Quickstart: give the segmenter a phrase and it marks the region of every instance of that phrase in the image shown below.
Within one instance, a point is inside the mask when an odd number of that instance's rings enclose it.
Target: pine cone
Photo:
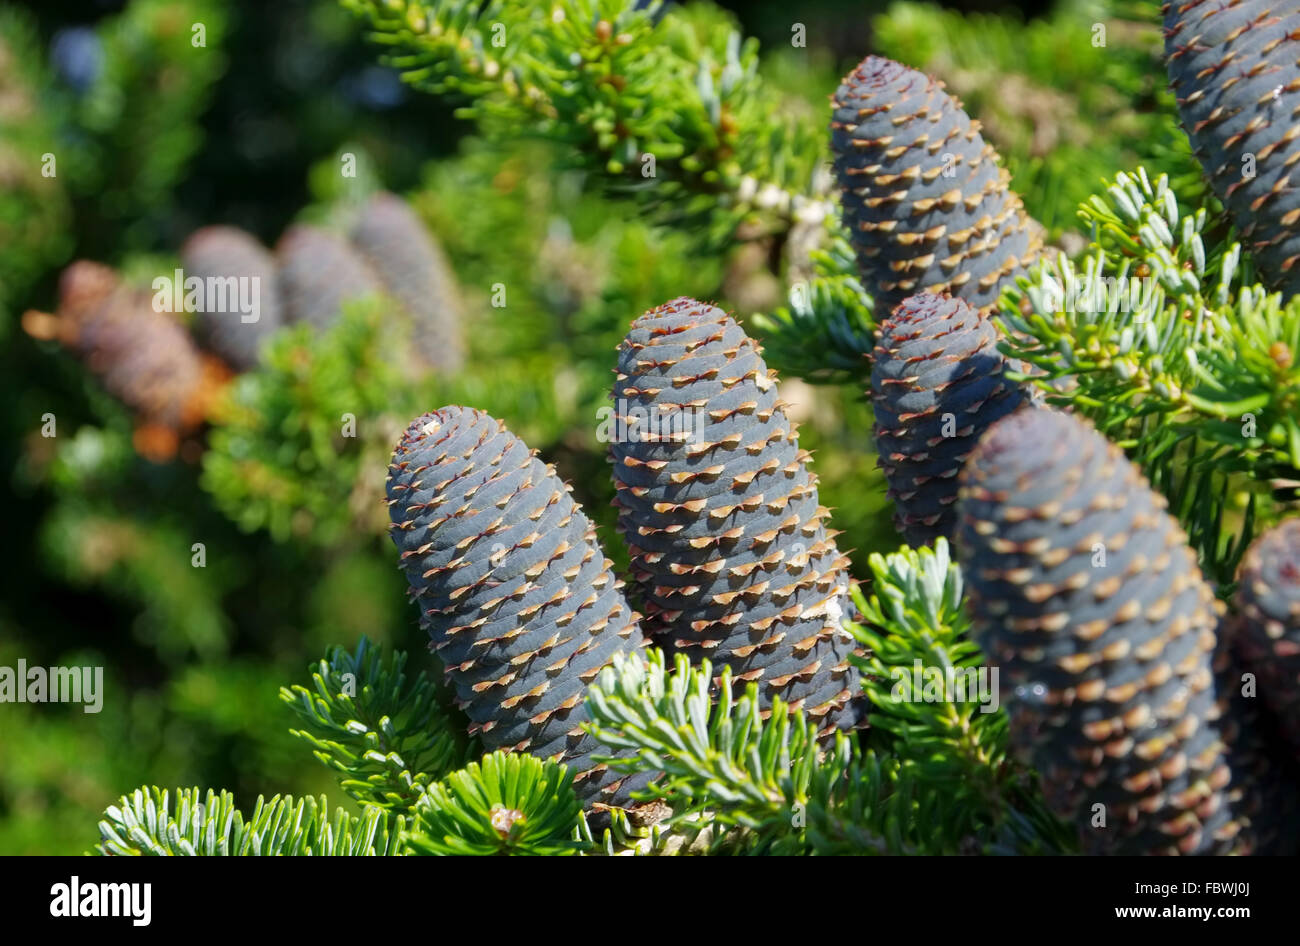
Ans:
[[[1024,213],[1020,198],[1009,188],[1009,174],[997,164],[994,149],[982,140],[979,121],[971,120],[939,81],[891,60],[870,55],[846,77],[832,99],[831,141],[841,194],[843,220],[856,249],[859,270],[880,311],[888,311],[909,295],[923,290],[946,291],[982,309],[995,304],[1001,291],[1041,252],[1041,228]]]
[[[1245,667],[1256,675],[1259,694],[1277,717],[1282,731],[1300,759],[1300,519],[1290,519],[1258,538],[1247,551],[1240,568],[1237,599],[1242,618],[1237,644]]]
[[[575,782],[582,797],[620,803],[637,784],[590,760],[593,752],[607,753],[579,727],[586,719],[583,690],[618,651],[629,652],[644,645],[636,614],[627,605],[591,525],[553,470],[499,421],[477,410],[448,407],[413,420],[395,449],[387,483],[393,538],[426,629],[476,733],[489,750],[526,751],[543,758],[558,757],[577,771]]]
[[[1216,687],[1220,695],[1216,705],[1220,735],[1228,750],[1235,794],[1229,797],[1234,811],[1250,818],[1256,854],[1291,856],[1299,852],[1300,838],[1300,770],[1274,719],[1254,697],[1247,697],[1243,691],[1245,665],[1241,657],[1242,620],[1239,616],[1221,621],[1215,660]]]
[[[913,547],[931,543],[940,535],[951,539],[956,526],[957,475],[987,426],[1019,407],[1023,400],[1019,386],[1006,378],[1007,360],[997,349],[998,333],[988,318],[965,302],[943,294],[922,293],[905,299],[880,326],[872,363],[871,382],[878,464],[884,471],[895,506],[895,525],[907,543]]]
[[[464,360],[461,305],[454,275],[439,246],[411,208],[396,195],[380,192],[367,203],[352,231],[353,244],[363,253],[389,293],[403,306],[411,318],[415,344],[427,362],[440,372],[450,375],[460,370]]]
[[[1191,144],[1214,190],[1241,231],[1242,241],[1255,257],[1262,283],[1289,298],[1300,291],[1300,6],[1273,0],[1172,0],[1163,4],[1168,74]]]
[[[1234,805],[1248,789],[1246,772],[1233,771],[1218,725],[1221,710],[1212,667],[1216,644],[1217,604],[1176,521],[1165,512],[1165,502],[1114,445],[1081,420],[1055,411],[1025,408],[992,425],[970,457],[959,484],[959,545],[976,640],[999,669],[1015,746],[1041,775],[1049,804],[1080,827],[1085,849],[1099,853],[1247,853],[1253,843],[1243,808]],[[1105,806],[1106,828],[1089,827],[1097,803]]]
[[[257,320],[245,322],[244,315],[231,304],[219,305],[207,299],[196,313],[196,328],[201,342],[239,371],[248,370],[256,366],[261,345],[283,322],[275,260],[254,236],[236,227],[218,225],[201,228],[189,237],[181,249],[181,263],[185,278],[198,277],[206,281],[212,279],[249,278],[257,293]],[[202,311],[209,305],[213,305],[214,311]]]
[[[853,646],[839,626],[849,607],[847,557],[840,554],[823,523],[830,511],[819,504],[815,478],[797,438],[757,344],[723,310],[681,297],[647,313],[634,322],[619,350],[614,415],[620,427],[610,438],[620,529],[629,544],[634,580],[645,606],[647,631],[662,637],[665,645],[731,668],[739,681],[757,681],[765,706],[776,695],[819,722],[823,733],[859,724],[864,710],[857,700],[858,674],[847,662]]]
[[[85,362],[109,393],[133,410],[141,422],[183,433],[201,423],[203,412],[202,396],[205,374],[201,359],[187,331],[172,318],[154,309],[150,291],[123,286],[111,268],[86,260],[71,264],[60,277],[60,339]]]
[[[344,239],[324,229],[308,225],[296,225],[287,229],[277,244],[276,254],[280,267],[280,285],[286,319],[291,322],[306,322],[320,329],[327,328],[337,320],[344,302],[356,298],[383,293],[380,281],[363,257]]]

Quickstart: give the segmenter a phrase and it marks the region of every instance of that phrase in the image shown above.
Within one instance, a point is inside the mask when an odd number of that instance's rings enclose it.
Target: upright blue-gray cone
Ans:
[[[817,723],[822,736],[861,725],[865,717],[856,670],[848,660],[855,646],[840,624],[849,611],[847,558],[837,550],[808,460],[758,346],[722,309],[681,297],[642,315],[633,323],[619,349],[610,440],[619,527],[630,548],[633,586],[646,615],[645,626],[666,647],[731,668],[737,680],[756,682],[765,711],[776,696]]]
[[[280,285],[287,321],[306,322],[321,330],[327,328],[337,320],[344,304],[353,299],[383,294],[382,284],[363,256],[342,237],[320,227],[301,224],[289,227],[275,246],[280,266]]]
[[[378,276],[388,294],[402,306],[409,318],[415,347],[426,362],[441,374],[448,375],[458,372],[464,363],[465,349],[462,304],[454,274],[440,246],[412,208],[399,197],[390,193],[378,193],[370,198],[361,210],[351,231],[351,240]]]
[[[252,234],[234,226],[214,225],[201,228],[187,239],[180,251],[181,265],[186,278],[197,277],[203,280],[205,289],[195,316],[196,333],[202,343],[239,371],[249,370],[257,364],[261,346],[283,323],[276,260]],[[243,312],[240,304],[256,300],[256,312]]]
[[[1025,407],[992,425],[960,475],[958,546],[975,638],[999,672],[1000,688],[1010,716],[1013,747],[1039,772],[1049,804],[1078,827],[1084,850],[1093,853],[1172,854],[1249,853],[1256,845],[1249,812],[1257,808],[1248,772],[1237,769],[1221,732],[1223,705],[1213,670],[1220,610],[1178,523],[1164,511],[1166,504],[1119,449],[1079,418],[1050,410]]]
[[[844,78],[832,98],[831,143],[840,191],[843,221],[853,243],[864,286],[873,294],[879,311],[888,311],[911,294],[926,290],[945,291],[983,310],[994,305],[1004,287],[1040,256],[1043,228],[1026,215],[1020,198],[1009,188],[1009,175],[980,134],[980,126],[938,82],[926,74],[881,57],[869,56]]]
[[[520,751],[565,762],[576,771],[575,787],[582,799],[620,805],[646,778],[625,778],[590,756],[608,754],[580,727],[586,720],[584,689],[618,652],[629,653],[644,645],[636,613],[627,605],[609,562],[597,546],[594,529],[553,470],[498,420],[475,409],[452,406],[418,417],[408,427],[393,453],[387,485],[393,539],[421,619],[475,733],[489,750]]]
[[[1259,696],[1277,717],[1283,732],[1300,759],[1300,518],[1285,521],[1260,537],[1249,548],[1239,568],[1237,602],[1242,618],[1237,643],[1246,667],[1256,673]]]
[[[1256,854],[1292,856],[1300,852],[1300,770],[1294,749],[1283,735],[1278,720],[1259,692],[1262,673],[1248,647],[1242,647],[1241,640],[1250,633],[1243,628],[1243,616],[1226,616],[1220,624],[1214,667],[1218,694],[1216,724],[1227,748],[1233,773],[1230,801],[1236,811],[1250,818]]]
[[[1164,4],[1165,47],[1168,73],[1185,129],[1215,193],[1223,203],[1257,263],[1261,283],[1289,298],[1300,293],[1300,5],[1291,0],[1170,0]]]
[[[1019,385],[1006,377],[1008,361],[997,348],[998,331],[982,312],[952,296],[926,292],[906,298],[879,327],[872,363],[871,385],[878,464],[884,472],[895,507],[895,524],[908,545],[929,545],[938,537],[952,538],[956,524],[957,476],[986,428],[1025,402]]]

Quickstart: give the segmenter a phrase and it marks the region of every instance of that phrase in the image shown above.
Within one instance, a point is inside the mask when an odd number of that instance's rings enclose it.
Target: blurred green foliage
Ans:
[[[276,541],[302,541],[333,548],[347,543],[352,535],[369,536],[377,532],[376,519],[385,519],[380,504],[383,489],[372,472],[380,467],[411,414],[425,399],[427,386],[410,383],[396,368],[404,339],[392,338],[393,327],[381,318],[382,302],[362,299],[348,305],[338,323],[320,334],[307,324],[298,324],[277,334],[264,352],[261,369],[237,377],[216,410],[217,418],[203,462],[201,482],[223,513],[245,530],[266,529]]]
[[[57,177],[49,176],[48,155],[54,155],[57,111],[41,99],[49,77],[40,53],[38,33],[28,19],[15,10],[0,7],[0,244],[5,250],[0,256],[0,340],[12,329],[4,313],[44,268],[68,251],[71,241],[68,199]]]
[[[101,60],[97,76],[81,91],[57,87],[52,98],[62,103],[67,119],[60,150],[63,166],[60,173],[74,199],[78,227],[91,225],[116,245],[144,249],[152,244],[152,234],[174,214],[174,187],[205,139],[200,120],[226,67],[227,16],[223,4],[210,0],[134,0],[120,13],[104,21],[97,30]]]

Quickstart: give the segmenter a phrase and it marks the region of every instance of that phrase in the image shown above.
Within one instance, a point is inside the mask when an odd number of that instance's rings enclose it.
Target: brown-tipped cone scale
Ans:
[[[1041,226],[1028,217],[992,147],[982,139],[979,122],[971,119],[940,82],[923,73],[887,59],[870,55],[845,77],[832,98],[831,142],[840,190],[843,222],[855,247],[861,279],[882,312],[891,309],[909,295],[925,290],[948,292],[981,309],[993,306],[1000,294],[1041,253]]]
[[[378,275],[388,293],[402,305],[411,320],[415,346],[427,362],[442,374],[453,374],[460,370],[465,356],[462,305],[454,274],[440,247],[411,207],[396,195],[381,192],[371,197],[362,209],[351,232],[352,241]]]
[[[387,485],[393,539],[425,629],[472,727],[488,750],[522,751],[563,761],[576,771],[575,786],[582,799],[620,805],[645,779],[627,779],[592,759],[593,752],[608,755],[580,726],[585,722],[584,689],[618,652],[629,653],[644,645],[637,614],[626,603],[610,563],[598,547],[594,528],[551,467],[500,422],[481,411],[453,406],[423,415],[410,424],[393,453]]]
[[[1025,401],[1018,384],[1007,378],[1008,360],[997,348],[998,333],[988,317],[959,298],[926,292],[906,298],[880,326],[872,361],[871,385],[878,464],[884,472],[895,507],[895,525],[910,546],[930,544],[938,537],[952,538],[956,523],[957,476],[985,429]]]
[[[277,266],[274,257],[254,236],[234,226],[214,225],[201,228],[187,239],[180,251],[182,269],[187,282],[196,276],[204,285],[194,307],[196,333],[204,346],[219,355],[238,371],[246,371],[256,366],[262,343],[282,325],[283,317],[279,295]]]
[[[138,453],[160,462],[172,458],[181,437],[201,426],[208,405],[228,376],[221,365],[198,351],[186,330],[169,315],[155,308],[150,290],[125,286],[110,267],[83,259],[68,266],[61,276],[58,313],[52,316],[34,312],[25,314],[24,326],[44,321],[45,328],[38,337],[57,338],[81,359],[109,393],[133,411],[137,424],[134,441]]]
[[[1237,603],[1241,614],[1237,644],[1245,669],[1255,674],[1259,697],[1275,716],[1296,757],[1300,760],[1300,517],[1283,522],[1254,541],[1243,558],[1238,577]]]
[[[1000,686],[1010,718],[1013,747],[1039,772],[1049,804],[1078,827],[1085,851],[1092,853],[1246,853],[1253,849],[1249,773],[1235,769],[1220,728],[1224,701],[1217,692],[1213,666],[1220,610],[1178,523],[1165,510],[1166,504],[1119,449],[1079,418],[1050,410],[1025,407],[991,426],[960,477],[958,544],[975,639],[999,670]]]
[[[740,682],[756,681],[765,707],[777,696],[815,720],[823,734],[860,725],[864,718],[856,670],[848,661],[854,645],[840,625],[849,608],[847,563],[824,524],[830,512],[819,504],[816,480],[757,344],[722,309],[680,297],[636,319],[620,346],[608,431],[620,528],[630,549],[633,583],[646,614],[646,627],[665,647],[730,668]]]
[[[321,330],[327,328],[337,320],[344,304],[350,300],[382,293],[383,289],[379,279],[364,258],[342,237],[320,227],[300,223],[287,229],[275,247],[279,264],[280,287],[286,319],[291,322],[306,322]]]

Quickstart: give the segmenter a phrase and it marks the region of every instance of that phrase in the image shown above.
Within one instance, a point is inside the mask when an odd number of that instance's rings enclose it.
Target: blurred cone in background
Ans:
[[[105,265],[85,260],[72,263],[61,276],[57,314],[29,310],[23,317],[23,327],[33,338],[58,340],[84,362],[108,392],[132,410],[138,419],[133,441],[138,453],[156,462],[164,462],[174,457],[182,437],[201,426],[209,404],[228,378],[229,370],[218,360],[199,352],[186,330],[171,317],[153,308],[151,291],[123,285],[115,272]]]
[[[405,310],[411,321],[414,344],[421,358],[441,374],[450,375],[461,370],[465,356],[462,320],[462,305],[453,273],[443,252],[412,208],[398,196],[381,191],[371,197],[363,207],[351,231],[352,242],[367,258],[382,280],[386,290]]]
[[[286,229],[276,246],[276,257],[279,263],[280,288],[287,321],[306,322],[319,329],[326,329],[336,321],[344,303],[351,299],[382,293],[383,287],[378,277],[363,257],[343,238],[330,231],[312,225],[300,224]]]
[[[255,319],[249,322],[229,304],[218,305],[211,299],[196,307],[195,330],[202,343],[240,371],[255,367],[262,343],[284,323],[276,261],[269,251],[251,234],[233,226],[215,225],[202,228],[191,235],[181,249],[181,266],[187,281],[195,276],[209,284],[213,281],[247,280],[246,285],[256,292],[257,310]],[[230,285],[230,291],[244,292],[242,281]]]

